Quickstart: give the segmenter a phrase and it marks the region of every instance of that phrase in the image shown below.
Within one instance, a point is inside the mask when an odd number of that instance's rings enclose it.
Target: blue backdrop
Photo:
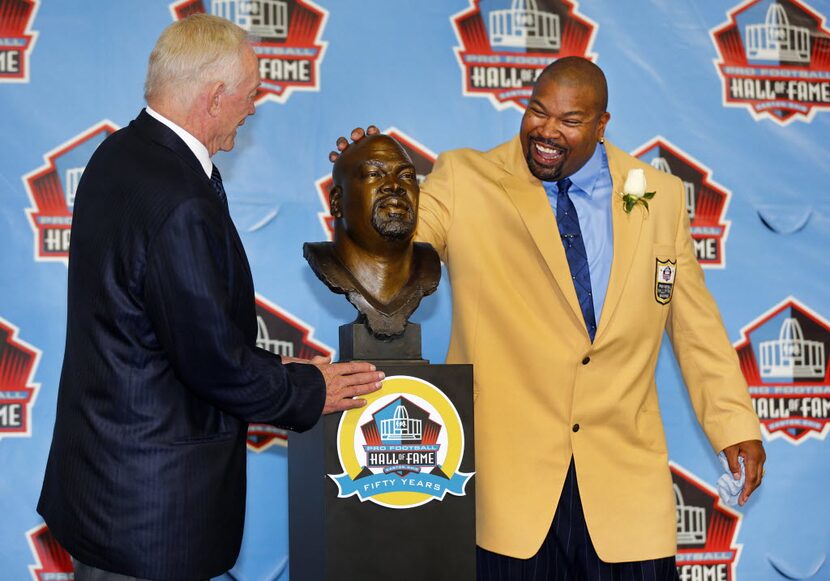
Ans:
[[[769,459],[764,486],[745,508],[724,508],[713,491],[721,469],[695,420],[669,345],[664,346],[657,377],[678,501],[679,568],[682,580],[830,579],[830,499],[826,493],[828,476],[830,297],[827,250],[830,245],[830,150],[830,37],[828,0],[631,0],[443,0],[182,0],[58,1],[0,0],[0,449],[0,559],[3,579],[69,579],[70,565],[35,511],[52,430],[65,333],[66,261],[74,188],[90,154],[106,135],[132,120],[141,109],[146,59],[161,29],[191,11],[205,10],[235,19],[256,37],[264,86],[255,114],[240,130],[235,151],[218,155],[233,216],[247,250],[258,291],[261,345],[280,353],[302,355],[335,351],[338,325],[354,318],[353,307],[321,286],[302,258],[302,242],[326,239],[328,154],[337,136],[370,122],[393,132],[409,148],[422,174],[428,172],[436,152],[459,147],[490,148],[515,135],[534,74],[549,61],[571,53],[592,58],[607,72],[610,90],[608,139],[684,181],[698,256],[738,353],[760,417]],[[253,425],[249,440],[249,502],[243,553],[230,575],[236,579],[288,579],[285,433]],[[451,315],[447,280],[437,294],[425,300],[414,319],[423,325],[425,358],[444,361]]]

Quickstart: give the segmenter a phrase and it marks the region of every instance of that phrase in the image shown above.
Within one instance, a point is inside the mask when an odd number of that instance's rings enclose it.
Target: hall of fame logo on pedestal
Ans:
[[[36,563],[29,566],[33,581],[74,581],[74,569],[69,553],[60,546],[46,524],[42,524],[26,532],[28,542]]]
[[[40,0],[0,0],[0,83],[24,83],[29,81],[29,62],[31,53],[37,40],[38,32],[31,29],[33,23],[40,4]]]
[[[470,0],[470,7],[450,17],[459,43],[455,50],[462,73],[462,87],[464,96],[489,98],[495,109],[501,110],[511,106],[523,112],[529,100],[534,82],[543,68],[560,57],[577,56],[596,59],[591,49],[597,28],[597,24],[579,12],[576,0]]]
[[[830,30],[825,28],[825,17],[800,0],[747,0],[728,12],[728,21],[710,32],[720,58],[714,62],[723,82],[724,106],[746,107],[757,121],[767,117],[784,126],[795,119],[810,121],[818,108],[830,109]]]
[[[726,264],[726,256],[725,245],[731,222],[724,219],[732,195],[730,191],[713,180],[709,168],[661,136],[657,136],[634,151],[632,155],[660,170],[680,178],[683,185],[686,209],[689,216],[694,249],[697,260],[703,268],[724,268]]]
[[[313,339],[314,328],[258,294],[256,300],[257,337],[256,346],[282,357],[293,357],[303,359],[311,359],[316,356],[334,357],[334,349]],[[286,446],[288,438],[288,431],[268,424],[249,424],[247,436],[247,446],[250,451],[261,452],[274,445]]]
[[[284,104],[294,91],[320,91],[320,67],[327,45],[321,38],[329,13],[311,0],[180,0],[169,5],[174,19],[179,20],[192,14],[206,12],[232,21],[248,32],[259,63],[261,85],[255,100],[256,104],[269,100]]]
[[[417,507],[434,500],[443,501],[446,494],[464,497],[466,484],[474,473],[463,473],[459,471],[465,449],[464,432],[458,412],[444,393],[425,380],[408,376],[391,376],[384,379],[382,389],[366,396],[366,407],[343,412],[337,434],[337,451],[344,473],[327,475],[337,484],[339,499],[356,495],[362,503],[367,500],[384,507],[402,509]]]
[[[830,340],[830,323],[794,297],[789,297],[741,329],[742,339],[735,344],[742,371],[748,384],[753,405],[763,427],[763,431],[768,440],[783,438],[793,444],[799,444],[807,438],[825,439],[830,427],[830,378],[827,367],[828,360],[827,345]]]
[[[397,140],[412,160],[417,176],[418,181],[420,184],[431,171],[437,156],[434,152],[410,136],[394,127],[382,130],[382,133],[390,136]],[[329,194],[333,184],[333,177],[329,174],[315,181],[315,188],[324,211],[317,213],[327,240],[332,241],[333,231],[333,218],[330,212]]]
[[[106,119],[83,133],[78,135],[44,155],[45,164],[21,178],[32,205],[26,211],[35,234],[34,249],[34,257],[36,261],[58,261],[67,263],[70,239],[70,232],[76,192],[86,165],[98,145],[119,128],[110,121]]]
[[[17,327],[0,317],[0,441],[5,437],[31,437],[31,413],[40,386],[32,381],[41,354],[39,350],[19,339]]]
[[[670,467],[676,503],[676,528],[678,551],[676,557],[678,575],[681,581],[737,581],[735,571],[742,546],[736,543],[742,517],[740,513],[722,504],[715,489],[675,463],[670,461]]]

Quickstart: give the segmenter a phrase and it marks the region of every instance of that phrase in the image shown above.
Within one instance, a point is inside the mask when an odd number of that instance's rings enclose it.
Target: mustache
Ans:
[[[413,213],[413,207],[405,194],[389,194],[377,199],[373,205],[373,212],[377,212],[381,208],[386,205],[390,205],[399,206],[405,209],[409,213]]]

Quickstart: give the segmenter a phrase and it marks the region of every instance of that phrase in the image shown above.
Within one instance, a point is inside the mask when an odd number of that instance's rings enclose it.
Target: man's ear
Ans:
[[[207,92],[208,101],[207,105],[209,114],[214,117],[218,115],[221,110],[221,98],[224,94],[226,90],[226,86],[224,82],[218,81],[210,85],[208,93]]]
[[[330,191],[329,203],[330,207],[330,212],[333,217],[338,219],[342,217],[342,190],[340,186],[334,186]]]

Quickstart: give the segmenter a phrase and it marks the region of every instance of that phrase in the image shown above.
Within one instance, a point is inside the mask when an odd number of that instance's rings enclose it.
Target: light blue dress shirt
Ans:
[[[572,182],[569,194],[576,210],[589,264],[592,294],[596,321],[599,326],[600,318],[607,290],[613,256],[613,230],[611,214],[612,181],[604,145],[598,144],[593,155],[583,167],[569,177]],[[556,213],[557,193],[556,182],[542,182],[554,213]]]

